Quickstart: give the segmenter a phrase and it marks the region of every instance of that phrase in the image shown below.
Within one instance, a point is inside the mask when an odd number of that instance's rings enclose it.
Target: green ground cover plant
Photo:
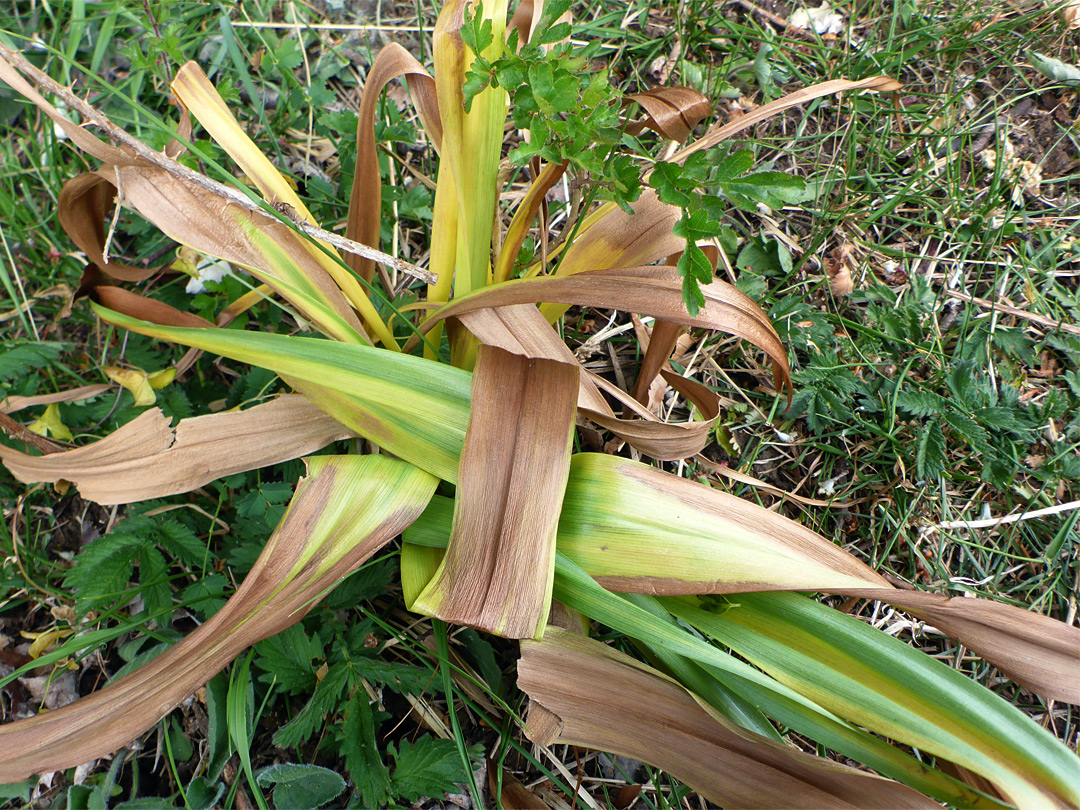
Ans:
[[[261,806],[389,806],[462,792],[461,801],[670,804],[691,793],[739,806],[703,775],[750,739],[767,775],[779,768],[836,801],[894,806],[916,795],[791,751],[847,757],[955,806],[1057,806],[1075,801],[1074,635],[1076,584],[1077,385],[1075,92],[1045,54],[1075,64],[1076,39],[1052,8],[850,8],[843,36],[784,26],[791,8],[702,4],[576,8],[570,29],[556,4],[530,18],[541,44],[498,53],[505,7],[360,24],[358,8],[261,8],[246,18],[209,5],[16,7],[3,29],[48,74],[90,90],[93,105],[140,142],[231,188],[213,210],[221,229],[194,246],[255,270],[207,280],[193,296],[180,269],[207,277],[221,265],[177,244],[176,201],[145,196],[180,175],[128,160],[104,141],[105,177],[70,179],[98,167],[13,92],[0,97],[10,129],[2,205],[9,337],[0,364],[8,448],[45,453],[113,433],[146,450],[152,433],[184,451],[211,426],[234,443],[184,495],[164,495],[169,459],[72,479],[59,472],[5,487],[4,699],[13,713],[87,694],[108,678],[136,704],[187,651],[191,671],[171,673],[169,707],[206,681],[195,701],[155,723],[138,757],[104,760],[83,780],[7,785],[12,801],[84,806],[235,805],[241,791]],[[502,508],[529,512],[546,545],[494,525],[547,579],[509,564],[510,594],[456,589],[486,551],[464,546],[465,523],[508,478],[486,462],[499,457],[532,487],[510,486]],[[608,715],[634,719],[650,701],[689,723],[711,723],[668,761]],[[752,130],[757,105],[826,79],[896,76],[889,96],[808,92]],[[730,126],[754,137],[679,150],[704,113],[700,99],[723,100]],[[343,221],[347,236],[394,254],[337,257],[299,233]],[[340,101],[379,73],[408,75],[419,118],[396,91],[366,94],[355,112]],[[49,745],[18,756],[72,756],[81,696]],[[581,630],[583,614],[608,648],[546,625],[549,596],[572,609],[557,622]],[[659,763],[694,787],[636,764],[619,777],[589,747]],[[597,404],[617,385],[635,394],[645,428]],[[507,423],[545,449],[538,460],[503,454]],[[673,498],[693,529],[656,544],[670,528],[658,499]],[[162,227],[104,205],[110,171],[129,203]],[[649,556],[694,536],[702,544],[683,565]],[[628,245],[635,220],[658,230],[648,259]],[[951,602],[889,587],[874,571],[938,594],[985,597]],[[650,427],[650,393],[687,422]],[[83,270],[88,262],[136,283],[141,298]],[[177,128],[168,86],[206,130]],[[841,592],[822,605],[794,594],[745,592],[745,588]],[[376,37],[390,33],[409,47],[379,61]],[[562,749],[539,731],[547,712],[561,719]],[[708,328],[757,342],[778,370],[771,375],[752,349]],[[610,268],[666,261],[667,269],[594,272],[600,259]],[[629,701],[599,718],[588,711],[615,693]],[[569,445],[575,403],[592,420]],[[835,684],[857,664],[868,668],[837,698]],[[626,684],[594,696],[580,680],[591,667],[595,684]],[[514,410],[502,400],[507,379],[526,393]],[[638,454],[668,462],[669,477],[638,464]],[[412,313],[454,299],[423,327]],[[615,651],[619,647],[663,669],[675,682]],[[790,365],[795,391],[787,411],[781,389]],[[261,193],[238,192],[237,164]],[[565,100],[579,93],[593,102],[579,115]],[[174,351],[165,339],[231,359]],[[624,543],[630,563],[597,553]],[[823,537],[754,505],[767,503]],[[108,752],[143,733],[128,726]],[[967,612],[973,603],[1027,609]],[[892,748],[859,726],[915,748]],[[771,777],[749,778],[759,800]],[[72,299],[80,282],[96,303]],[[462,46],[484,53],[469,67]]]

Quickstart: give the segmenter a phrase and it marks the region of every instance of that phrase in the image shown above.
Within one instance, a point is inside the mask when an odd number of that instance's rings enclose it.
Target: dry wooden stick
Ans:
[[[973,296],[949,289],[946,294],[951,298],[967,301],[981,307],[994,310],[1026,320],[1051,329],[1057,329],[1075,335],[1080,335],[1080,327],[1051,319],[1047,317],[1033,313],[1005,304]]]
[[[35,433],[0,410],[0,429],[15,439],[40,451],[44,454],[56,453],[70,448]]]
[[[264,208],[239,191],[209,178],[151,148],[112,123],[105,115],[79,97],[70,89],[60,84],[34,66],[20,54],[0,45],[0,57],[41,90],[61,98],[67,107],[76,111],[86,120],[103,130],[109,138],[130,148],[137,156],[181,179],[210,192],[250,212],[267,215]],[[283,217],[308,236],[325,242],[341,250],[368,258],[377,263],[391,267],[407,275],[433,285],[438,278],[432,272],[363,244],[305,222]]]

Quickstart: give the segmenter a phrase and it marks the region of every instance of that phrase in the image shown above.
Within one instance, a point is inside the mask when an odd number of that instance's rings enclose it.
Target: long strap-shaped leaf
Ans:
[[[996,784],[1020,809],[1080,807],[1080,784],[1077,759],[1046,730],[1028,720],[1020,711],[988,690],[979,688],[966,676],[854,618],[796,594],[741,594],[715,612],[702,609],[693,598],[663,600],[673,614],[713,636],[782,681],[834,712],[896,740],[960,764]]]
[[[554,572],[555,535],[569,468],[570,447],[579,376],[575,365],[544,359],[531,359],[486,346],[481,347],[473,380],[472,413],[462,453],[450,544],[443,562],[423,591],[406,605],[412,610],[512,638],[540,638],[547,620]]]
[[[770,677],[673,626],[655,614],[600,587],[578,564],[557,549],[553,595],[557,600],[623,633],[717,671],[725,684],[737,691],[751,687],[747,694],[771,709],[780,709],[784,722],[802,733],[822,737],[837,748],[874,763],[877,768],[944,801],[961,806],[995,807],[995,802],[875,741],[860,739],[860,733],[839,719],[848,717],[876,732],[884,718],[907,712],[906,695],[879,694],[876,714],[868,720],[861,706],[846,706],[839,691],[831,702],[819,701],[816,691],[802,692],[798,684],[785,677],[784,656],[778,655]],[[985,727],[976,745],[986,749],[985,740],[997,737],[998,742],[990,760],[983,756],[972,769],[997,784],[998,763],[1005,763],[1004,777],[1014,791],[1031,797],[1052,794],[1076,767],[1074,757],[1054,737],[1038,727],[998,696],[935,660],[889,638],[907,650],[905,666],[924,673],[928,683],[942,687],[935,679],[946,669],[946,695],[929,698],[942,702],[941,714],[929,709],[911,734],[906,733],[903,723],[888,723],[888,733],[897,741],[920,746],[924,739],[917,734],[933,727],[933,751],[944,745],[947,753],[954,741],[962,754],[968,751],[970,729]],[[406,532],[403,550],[403,589],[416,586],[404,577],[405,560],[417,569],[437,567],[449,533],[450,501],[436,496],[427,510]],[[690,606],[670,600],[664,603],[681,617],[690,618]],[[862,666],[874,672],[878,658],[868,653],[861,657]],[[747,596],[760,597],[772,594],[739,594],[731,602],[741,604]],[[828,648],[829,636],[820,630],[823,648]],[[881,632],[863,626],[868,634],[885,637]],[[1038,761],[1049,763],[1041,770],[1031,764]],[[827,690],[833,689],[827,676],[822,682]],[[888,670],[873,676],[888,680]],[[955,723],[959,711],[966,726]],[[852,621],[847,615],[818,606]],[[706,620],[694,615],[694,623]]]
[[[174,429],[158,408],[149,410],[100,441],[73,450],[42,456],[31,456],[0,445],[0,459],[16,478],[25,483],[70,481],[78,486],[81,497],[105,505],[131,503],[190,491],[220,477],[285,461],[311,453],[338,439],[351,437],[356,434],[299,395],[288,395],[243,411],[205,415],[181,420]]]
[[[1075,676],[1080,660],[1080,629],[1039,614],[988,600],[895,589],[858,560],[801,525],[748,502],[628,460],[596,454],[575,455],[560,523],[559,548],[612,590],[663,595],[744,592],[766,590],[806,590],[838,593],[885,601],[906,609],[962,642],[1022,685],[1053,698],[1080,704],[1080,684]]]
[[[471,375],[459,369],[420,358],[373,348],[319,339],[221,329],[193,329],[161,326],[131,318],[92,304],[102,319],[155,338],[199,348],[274,371],[336,420],[390,452],[447,481],[457,482],[461,450],[468,422]]]
[[[65,769],[111,753],[143,733],[230,662],[245,648],[298,622],[325,593],[408,526],[423,509],[434,491],[437,479],[408,464],[381,456],[320,456],[308,460],[309,476],[302,480],[284,516],[237,593],[209,621],[148,664],[87,697],[55,711],[0,726],[0,784],[20,781],[32,774]]]
[[[702,705],[672,680],[604,644],[552,627],[541,642],[523,641],[517,683],[532,699],[527,729],[534,741],[547,746],[556,741],[627,755],[656,765],[693,787],[710,801],[725,807],[791,808],[937,808],[934,801],[902,785],[807,754],[739,729]]]

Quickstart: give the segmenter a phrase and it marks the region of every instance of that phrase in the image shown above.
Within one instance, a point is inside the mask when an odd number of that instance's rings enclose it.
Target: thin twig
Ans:
[[[748,11],[759,16],[780,28],[786,34],[814,41],[818,41],[818,36],[808,30],[791,25],[789,21],[747,0],[733,0],[733,2]]]
[[[1070,511],[1080,508],[1080,501],[1074,501],[1042,509],[1018,513],[999,518],[984,519],[969,521],[960,520],[954,521],[947,521],[937,524],[937,529],[967,529],[990,528],[1019,521],[1043,517]]]
[[[252,213],[269,216],[263,207],[239,191],[209,178],[156,151],[116,126],[105,115],[35,67],[19,53],[0,45],[0,56],[40,89],[61,98],[68,107],[75,110],[86,120],[101,128],[109,138],[128,147],[139,157],[183,180],[212,193]],[[375,249],[303,221],[298,222],[289,219],[293,226],[307,235],[347,252],[362,256],[380,264],[389,266],[405,274],[433,285],[437,279],[434,273]]]
[[[404,25],[398,26],[390,25],[368,24],[306,23],[299,23],[303,29],[335,31],[333,32],[349,31],[399,33],[421,33],[425,31],[423,27],[415,25]],[[292,22],[231,21],[232,26],[238,28],[263,29],[274,29],[278,30],[295,29],[298,24]]]
[[[1040,315],[1028,312],[1019,308],[962,293],[957,291],[950,290],[945,293],[950,297],[969,302],[981,307],[997,311],[1039,324],[1051,329],[1057,329],[1075,335],[1080,335],[1080,327],[1075,326]]]

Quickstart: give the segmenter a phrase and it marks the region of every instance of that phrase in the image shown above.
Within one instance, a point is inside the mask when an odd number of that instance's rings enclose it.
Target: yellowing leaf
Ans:
[[[160,390],[173,382],[177,372],[175,367],[170,367],[148,375],[147,379],[152,389],[156,390]]]
[[[121,368],[113,366],[104,366],[102,370],[108,378],[117,383],[132,393],[135,399],[134,405],[139,407],[153,405],[156,400],[156,395],[147,377],[146,372],[136,368]]]
[[[28,638],[35,638],[29,649],[28,654],[32,659],[36,659],[51,648],[58,640],[73,634],[74,630],[60,630],[55,628],[41,633],[31,633],[23,632],[21,635]]]
[[[59,412],[58,405],[55,403],[48,405],[44,413],[27,428],[32,432],[42,436],[48,436],[65,441],[70,441],[74,436],[62,421]]]
[[[54,711],[0,726],[0,783],[19,782],[33,774],[65,769],[116,751],[147,730],[223,668],[244,649],[297,623],[327,592],[403,530],[420,514],[433,492],[438,480],[408,464],[381,456],[321,456],[308,459],[309,475],[301,481],[285,514],[238,591],[209,621],[146,665],[89,696]]]

